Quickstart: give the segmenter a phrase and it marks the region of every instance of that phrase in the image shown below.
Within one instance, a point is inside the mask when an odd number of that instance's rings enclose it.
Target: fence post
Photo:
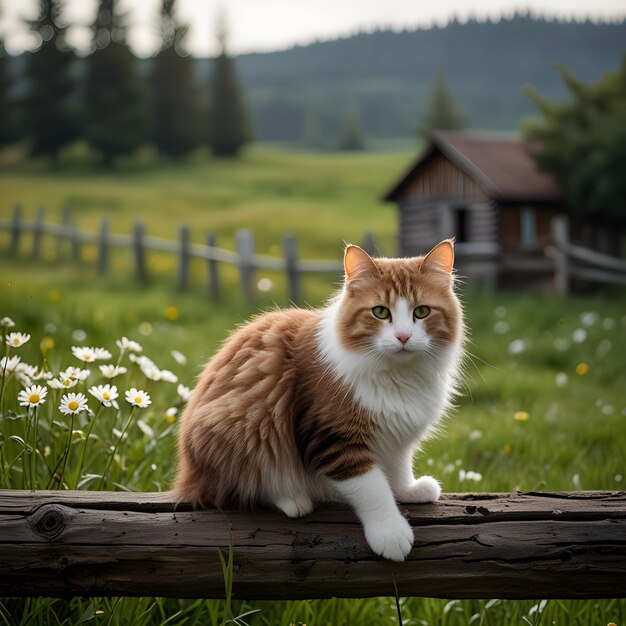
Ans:
[[[36,220],[33,229],[33,240],[32,255],[33,259],[39,259],[41,251],[41,244],[43,232],[45,215],[45,211],[43,207],[40,207],[38,210]]]
[[[108,217],[104,217],[102,221],[99,237],[98,257],[97,268],[98,273],[103,274],[107,272],[109,263],[109,235],[110,225]]]
[[[557,294],[564,297],[569,294],[569,261],[567,248],[569,241],[569,230],[567,217],[563,215],[557,215],[552,220],[552,234],[554,242],[554,252],[555,272],[554,281]]]
[[[180,246],[179,253],[179,258],[177,282],[177,286],[179,290],[184,290],[188,287],[189,267],[189,262],[190,258],[189,249],[189,236],[190,232],[188,226],[181,226],[179,233]]]
[[[371,231],[366,231],[364,234],[361,248],[371,256],[377,256],[377,249],[375,237],[374,233]]]
[[[71,217],[70,210],[68,206],[64,206],[62,209],[61,220],[61,224],[63,227],[62,231],[57,235],[57,258],[61,259],[63,255],[63,242],[68,239],[69,235],[69,231],[71,222]]]
[[[19,204],[14,206],[11,228],[10,253],[15,256],[18,254],[22,229],[21,218],[21,207]]]
[[[147,279],[147,273],[145,247],[144,239],[145,235],[145,228],[142,222],[135,222],[133,230],[133,250],[135,262],[135,273],[138,280],[145,282]]]
[[[289,301],[294,304],[298,304],[300,300],[300,291],[298,265],[297,246],[296,239],[293,234],[285,234],[283,238],[283,249],[285,257],[285,264],[287,281],[288,295]]]
[[[214,259],[208,259],[208,291],[211,297],[216,298],[219,292],[218,262]],[[209,233],[207,236],[207,244],[209,248],[215,248],[217,245],[217,237],[215,233]]]
[[[253,283],[254,271],[253,257],[254,255],[254,245],[253,236],[250,230],[242,229],[235,233],[236,246],[239,257],[240,280],[243,292],[248,302],[253,301],[254,291]]]

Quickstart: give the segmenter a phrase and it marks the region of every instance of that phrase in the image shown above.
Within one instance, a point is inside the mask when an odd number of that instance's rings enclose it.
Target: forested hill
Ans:
[[[420,110],[424,108],[436,71],[441,68],[447,77],[451,91],[465,112],[467,125],[475,128],[516,129],[523,116],[536,113],[523,91],[523,86],[530,83],[546,96],[559,97],[566,93],[554,65],[563,61],[577,77],[591,81],[599,80],[604,70],[615,69],[626,49],[626,24],[605,24],[554,22],[519,16],[494,23],[452,23],[445,27],[405,32],[383,31],[271,53],[243,55],[237,58],[238,69],[252,114],[256,138],[264,140],[303,140],[332,142],[336,137],[340,119],[345,109],[357,107],[366,136],[405,136],[415,130]],[[204,60],[198,69],[205,76],[210,61]]]

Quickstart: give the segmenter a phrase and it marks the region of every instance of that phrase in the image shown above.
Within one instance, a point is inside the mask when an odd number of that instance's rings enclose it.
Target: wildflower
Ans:
[[[93,396],[103,405],[106,407],[117,406],[115,401],[118,397],[117,387],[114,385],[106,384],[91,387],[88,391]]]
[[[92,362],[96,360],[104,360],[111,359],[112,357],[111,353],[107,350],[103,348],[83,347],[72,346],[71,350],[74,356],[84,362]]]
[[[503,453],[506,455],[510,455],[512,451],[512,446],[508,443],[503,446]]]
[[[99,365],[99,368],[102,374],[105,378],[111,379],[116,377],[127,372],[127,368],[125,367],[108,364],[109,365]]]
[[[510,329],[510,327],[509,323],[503,320],[498,320],[494,326],[494,332],[498,334],[506,334]]]
[[[164,311],[164,315],[168,320],[172,321],[176,320],[179,316],[179,312],[176,306],[168,306]]]
[[[171,353],[172,357],[176,360],[177,363],[181,365],[185,365],[187,363],[187,359],[185,355],[180,352],[176,350],[172,350]]]
[[[147,424],[142,420],[138,420],[137,425],[142,432],[149,437],[149,438],[154,439],[154,430]]]
[[[527,421],[529,418],[529,413],[525,411],[517,411],[514,415],[514,419],[518,421]]]
[[[145,391],[136,389],[137,388],[131,388],[125,392],[125,397],[126,401],[132,405],[140,408],[144,408],[148,407],[151,403],[150,397]]]
[[[74,341],[80,342],[84,341],[87,337],[87,332],[82,329],[76,329],[72,332],[71,336]]]
[[[176,383],[178,382],[178,378],[175,374],[168,370],[161,370],[160,373],[160,380],[171,383]]]
[[[11,372],[15,371],[21,360],[19,356],[14,356],[9,358],[7,357],[2,357],[0,360],[0,370],[3,372]]]
[[[53,379],[48,381],[48,385],[53,389],[68,389],[73,387],[78,384],[78,380],[63,376],[63,374],[60,374],[59,379]]]
[[[87,399],[83,393],[68,393],[62,397],[59,407],[60,412],[66,415],[75,414],[79,413],[87,409]]]
[[[43,386],[37,385],[33,385],[19,392],[18,397],[18,401],[21,406],[36,407],[44,403],[47,395],[47,389]]]
[[[14,322],[11,318],[7,317],[3,317],[0,321],[0,328],[5,328],[7,329],[15,326]]]
[[[188,402],[191,398],[193,392],[190,388],[185,386],[181,384],[180,383],[177,387],[177,392],[183,402]]]
[[[258,290],[262,292],[269,292],[272,288],[273,287],[273,283],[271,279],[266,277],[264,277],[258,280],[257,286]]]
[[[168,424],[172,424],[175,423],[177,417],[178,409],[175,407],[171,407],[167,409],[166,414],[166,420]]]
[[[580,490],[581,488],[580,474],[574,474],[572,478],[572,482],[574,487],[576,490]]]
[[[31,335],[19,332],[10,332],[6,338],[6,343],[10,346],[15,348],[20,347],[26,343],[30,339]]]
[[[520,354],[524,352],[526,348],[526,342],[521,339],[516,339],[510,343],[507,350],[509,354],[515,355]]]
[[[60,375],[66,378],[82,382],[90,375],[90,370],[86,369],[82,369],[78,367],[69,367]]]
[[[120,348],[121,351],[126,352],[142,352],[142,346],[138,343],[132,340],[130,340],[125,336],[116,341],[116,345]]]
[[[479,430],[472,430],[469,434],[469,438],[472,442],[473,441],[480,439],[482,436],[482,432]]]
[[[589,327],[593,326],[599,319],[600,315],[596,312],[584,312],[579,316],[580,321],[584,326]]]
[[[482,480],[482,474],[478,472],[475,472],[471,470],[467,471],[463,469],[459,469],[459,481],[463,482],[467,480],[468,481],[472,480],[473,481],[478,482]]]
[[[566,385],[568,381],[568,377],[566,373],[562,372],[560,372],[556,374],[555,379],[555,383],[557,387],[562,387]]]
[[[572,340],[576,343],[583,343],[587,338],[587,334],[586,330],[582,329],[576,329],[572,334]]]
[[[554,340],[553,345],[554,349],[558,351],[562,352],[566,351],[569,347],[569,345],[570,345],[568,340],[563,338],[558,338]]]
[[[151,335],[153,331],[152,325],[148,322],[142,322],[139,326],[139,331],[142,335],[147,336]]]
[[[61,295],[59,291],[57,290],[51,290],[48,295],[50,301],[52,302],[56,302],[60,299]]]
[[[41,352],[45,355],[47,352],[54,348],[55,344],[54,340],[53,338],[49,336],[45,336],[40,343],[40,348]]]
[[[575,370],[578,375],[583,376],[587,374],[589,370],[589,367],[587,363],[581,362],[576,366]]]

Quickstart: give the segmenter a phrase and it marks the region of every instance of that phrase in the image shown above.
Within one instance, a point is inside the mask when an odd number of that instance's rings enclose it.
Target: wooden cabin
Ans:
[[[459,132],[437,132],[419,157],[385,195],[383,200],[397,203],[399,211],[398,252],[401,257],[421,254],[443,238],[455,237],[457,262],[460,273],[473,281],[486,282],[494,287],[509,279],[506,268],[513,268],[516,260],[523,260],[529,268],[534,263],[532,279],[546,279],[541,274],[542,260],[549,275],[545,252],[552,239],[552,218],[557,215],[567,216],[571,240],[609,252],[612,246],[610,229],[590,221],[586,223],[568,213],[564,206],[561,191],[552,177],[538,170],[523,140],[513,136],[474,134]]]

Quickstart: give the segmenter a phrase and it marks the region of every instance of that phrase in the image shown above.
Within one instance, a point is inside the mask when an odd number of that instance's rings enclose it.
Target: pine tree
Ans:
[[[339,139],[339,149],[345,151],[358,151],[364,149],[364,143],[358,110],[355,108],[351,108],[343,112],[341,120]]]
[[[463,124],[463,115],[453,98],[448,87],[444,73],[440,70],[436,75],[433,87],[426,110],[422,118],[422,122],[419,126],[419,132],[422,137],[429,138],[435,130],[456,130],[462,128]]]
[[[77,138],[79,127],[76,108],[73,102],[75,83],[72,74],[74,56],[64,42],[64,30],[57,25],[60,9],[60,0],[39,0],[39,13],[36,19],[28,24],[41,41],[40,49],[26,54],[25,73],[27,84],[26,92],[21,103],[22,125],[24,131],[31,141],[31,152],[36,155],[40,154],[49,155],[55,160],[61,147]]]
[[[161,28],[162,48],[153,61],[150,78],[153,110],[153,139],[160,152],[176,159],[191,151],[203,141],[200,119],[199,95],[194,80],[194,70],[195,62],[192,57],[182,55],[180,50],[187,28],[176,23],[174,13],[176,0],[163,0],[161,10]]]
[[[571,95],[571,100],[564,102],[549,102],[532,89],[528,88],[527,93],[543,115],[543,119],[527,124],[526,135],[533,148],[533,155],[540,168],[554,176],[564,193],[567,205],[573,210],[584,214],[608,217],[622,222],[626,221],[624,202],[626,194],[626,90],[626,53],[617,72],[605,72],[603,78],[595,84],[586,84],[578,80],[563,65],[558,69]]]
[[[216,156],[237,156],[250,137],[248,117],[241,90],[238,82],[234,60],[227,54],[226,39],[226,28],[222,18],[218,23],[217,35],[220,48],[220,52],[213,62],[212,72],[210,82],[209,105],[209,144]]]
[[[150,109],[147,88],[137,69],[137,61],[126,43],[126,31],[123,18],[115,12],[115,0],[101,0],[93,28],[94,32],[95,51],[87,58],[86,67],[85,102],[86,116],[85,138],[102,154],[104,165],[108,168],[113,167],[115,157],[131,153],[148,140],[150,127]]]
[[[14,101],[11,94],[10,60],[4,47],[4,43],[0,38],[0,146],[4,146],[10,144],[17,138],[15,130],[16,126]]]

